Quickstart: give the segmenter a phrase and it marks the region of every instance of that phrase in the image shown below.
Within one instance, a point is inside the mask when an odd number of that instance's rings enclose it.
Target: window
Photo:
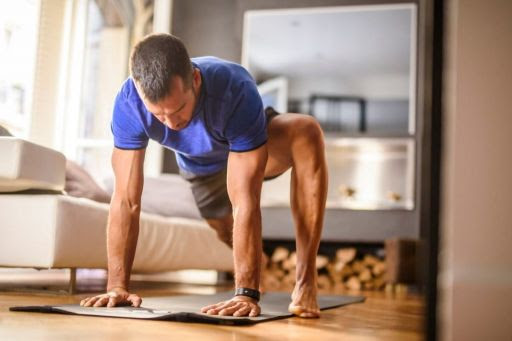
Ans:
[[[0,125],[4,126],[17,136],[26,137],[28,133],[29,122],[31,114],[33,81],[34,81],[34,69],[36,57],[36,49],[39,8],[39,0],[20,0],[18,1],[0,1]]]
[[[114,99],[122,83],[128,75],[128,67],[127,63],[129,56],[130,28],[117,9],[111,2],[100,8],[97,1],[89,0],[87,4],[87,14],[85,22],[84,50],[82,63],[81,92],[78,110],[78,118],[76,125],[78,138],[74,147],[76,154],[72,157],[87,169],[98,179],[104,178],[112,173],[110,159],[112,148],[112,139],[110,127]]]
[[[131,2],[122,0],[99,1],[95,0],[75,0],[82,5],[82,10],[75,8],[75,14],[83,23],[83,27],[76,29],[71,44],[79,47],[69,53],[78,57],[73,59],[71,67],[81,69],[76,74],[76,80],[69,82],[67,93],[72,96],[75,91],[79,92],[75,101],[68,107],[75,115],[66,126],[71,132],[64,136],[66,155],[83,166],[98,180],[112,176],[112,172],[110,159],[113,146],[113,141],[110,128],[114,99],[122,84],[129,74],[128,63],[131,46],[152,30],[153,0],[148,0]],[[160,172],[161,153],[146,150],[145,173],[154,175]],[[156,155],[152,159],[151,154]],[[77,49],[82,51],[77,53]]]

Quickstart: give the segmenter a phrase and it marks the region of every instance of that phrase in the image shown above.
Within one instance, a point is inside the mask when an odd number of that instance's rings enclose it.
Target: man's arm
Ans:
[[[117,287],[128,289],[130,275],[137,244],[142,191],[143,187],[143,168],[145,149],[133,150],[123,150],[115,148],[111,159],[115,177],[115,183],[113,195],[111,202],[108,222],[107,233],[108,275],[108,279],[107,290]]]
[[[257,290],[259,286],[262,247],[261,226],[261,215],[260,204],[261,190],[267,158],[267,147],[264,145],[255,150],[241,153],[231,152],[228,159],[227,186],[229,195],[233,208],[233,247],[235,271],[235,283],[237,288],[243,287]]]
[[[228,160],[227,183],[228,192],[233,208],[233,248],[235,272],[235,282],[237,288],[247,288],[258,290],[260,277],[262,244],[260,198],[262,185],[267,158],[267,147],[264,145],[254,150],[246,152],[230,152]],[[243,296],[237,296],[231,300],[205,307],[201,311],[210,314],[241,316],[257,316],[261,312],[256,300]]]
[[[107,287],[108,293],[85,299],[80,302],[82,306],[114,306],[120,304],[130,303],[134,306],[140,306],[141,300],[137,295],[128,293],[131,270],[135,254],[138,237],[141,200],[143,185],[143,168],[145,149],[131,150],[123,150],[115,148],[112,155],[112,162],[115,178],[114,192],[111,200],[107,231],[108,278]]]

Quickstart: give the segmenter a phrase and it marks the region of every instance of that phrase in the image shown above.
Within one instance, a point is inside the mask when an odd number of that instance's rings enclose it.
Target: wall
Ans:
[[[441,243],[439,287],[441,301],[439,315],[442,340],[510,340],[512,336],[512,195],[512,110],[510,105],[512,72],[512,2],[505,0],[480,1],[476,0],[448,1],[445,69],[443,150],[442,167]]]
[[[58,0],[52,1],[46,0],[42,0],[40,6],[40,19],[38,37],[37,56],[35,70],[32,112],[29,134],[29,140],[51,148],[55,146],[55,132],[54,128],[56,124],[58,100],[59,85],[56,78],[62,68],[61,43],[67,33],[63,30],[66,10],[70,11],[64,0]]]
[[[191,56],[206,55],[213,55],[240,63],[241,57],[243,18],[243,13],[248,10],[261,9],[293,8],[350,5],[361,5],[363,1],[351,0],[282,0],[278,1],[272,0],[211,0],[207,1],[197,0],[174,0],[173,17],[172,21],[173,33],[182,39],[187,46]],[[392,1],[374,0],[366,0],[363,4],[402,3],[409,3],[413,1],[396,0]]]
[[[174,0],[172,27],[172,33],[181,38],[187,47],[191,56],[208,55],[213,55],[236,62],[241,62],[241,55],[243,24],[243,13],[248,10],[353,5],[402,3],[417,2],[398,0],[394,1],[376,0],[359,1],[353,0],[284,0],[280,1],[270,0],[212,0],[208,1],[194,0]],[[419,218],[419,202],[415,209],[406,211],[399,210],[363,211],[332,209],[327,209],[322,240],[364,242],[381,242],[385,239],[393,237],[418,238],[420,233]],[[268,208],[263,210],[263,236],[268,239],[288,239],[294,236],[294,229],[289,208]],[[165,150],[164,155],[164,172],[176,172],[177,168],[171,151]],[[416,201],[421,190],[418,182]]]

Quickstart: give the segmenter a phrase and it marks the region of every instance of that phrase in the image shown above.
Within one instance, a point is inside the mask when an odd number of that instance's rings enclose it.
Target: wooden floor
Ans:
[[[417,294],[405,293],[399,295],[382,292],[366,292],[352,293],[358,295],[363,294],[368,298],[364,303],[323,311],[320,319],[309,320],[297,318],[291,318],[263,323],[252,326],[242,326],[236,327],[162,321],[145,321],[125,319],[17,312],[9,312],[8,307],[19,305],[46,305],[78,303],[81,299],[91,294],[81,292],[80,294],[71,296],[59,294],[0,291],[0,340],[71,340],[75,339],[100,340],[153,340],[157,339],[198,340],[423,340],[423,300]],[[228,289],[228,287],[215,286],[136,282],[133,285],[133,291],[144,297],[195,293],[200,294],[208,294]],[[79,286],[79,290],[98,290],[97,282]],[[326,294],[341,294],[332,292],[322,292]]]

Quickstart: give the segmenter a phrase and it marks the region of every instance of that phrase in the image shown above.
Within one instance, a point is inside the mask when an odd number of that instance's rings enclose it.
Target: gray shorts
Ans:
[[[226,181],[227,169],[224,169],[219,172],[212,174],[201,176],[186,172],[180,170],[180,175],[191,184],[192,192],[197,206],[203,218],[208,219],[222,218],[232,213],[232,206],[228,195]],[[270,107],[265,109],[267,127],[270,122],[278,113]],[[265,178],[265,180],[275,179],[278,176],[274,176],[270,178]]]

